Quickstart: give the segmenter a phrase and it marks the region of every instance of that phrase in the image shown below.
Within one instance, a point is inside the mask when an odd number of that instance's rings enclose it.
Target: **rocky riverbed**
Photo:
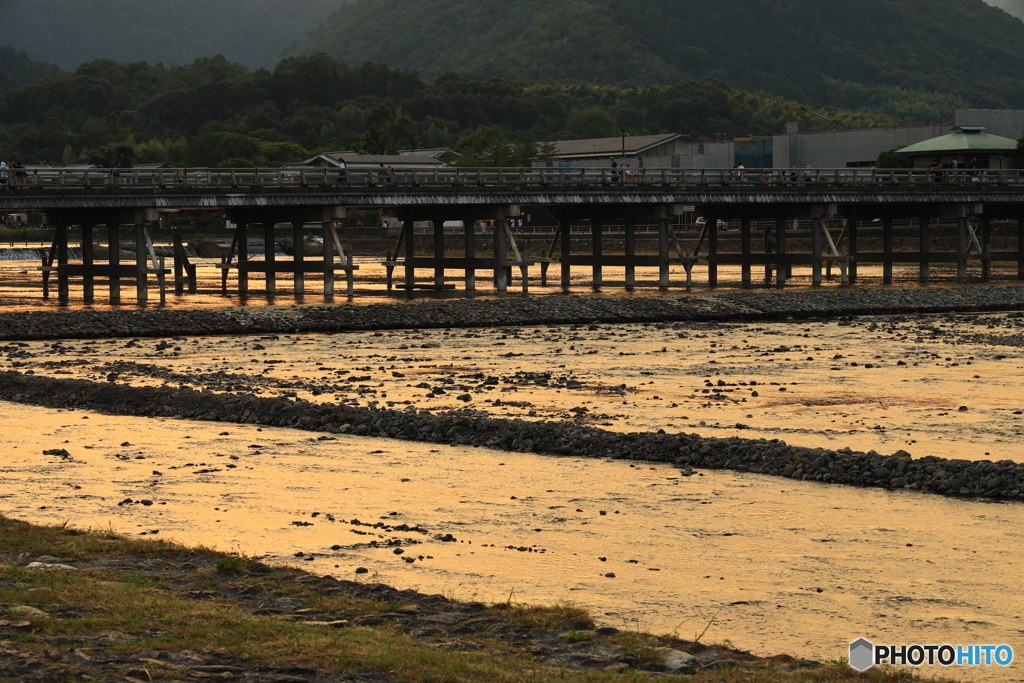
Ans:
[[[1021,388],[1024,383],[1024,287],[1012,286],[738,292],[676,296],[426,301],[365,305],[17,313],[0,315],[0,399],[7,402],[10,465],[1,476],[17,485],[5,502],[17,516],[38,521],[87,520],[177,536],[188,542],[244,545],[275,561],[309,561],[319,572],[342,575],[366,566],[394,585],[448,586],[496,595],[521,585],[532,600],[578,599],[616,623],[637,618],[666,631],[723,613],[718,633],[763,654],[783,650],[814,658],[838,658],[845,638],[899,629],[936,639],[952,629],[993,639],[1012,640],[1023,605],[1011,598],[1013,562],[1006,554],[1024,495]],[[361,538],[342,543],[331,530],[343,524]],[[779,556],[779,567],[762,572],[765,556]],[[981,570],[992,578],[981,586],[970,577]],[[949,544],[963,534],[978,542]]]
[[[1024,309],[1024,286],[1016,284],[961,286],[805,289],[740,291],[727,289],[716,293],[627,296],[559,296],[403,301],[357,305],[270,306],[192,309],[185,307],[129,309],[104,308],[12,312],[0,314],[0,340],[54,339],[194,335],[228,335],[266,333],[305,333],[424,328],[468,328],[559,324],[712,321],[740,321],[833,318],[843,316],[979,311],[1018,311]]]

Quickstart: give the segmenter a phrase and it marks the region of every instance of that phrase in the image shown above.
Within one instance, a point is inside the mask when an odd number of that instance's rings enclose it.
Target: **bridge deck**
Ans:
[[[43,267],[43,289],[48,292],[50,272],[56,273],[60,298],[67,299],[70,278],[82,277],[89,298],[96,278],[109,278],[112,300],[117,301],[121,279],[135,279],[140,302],[146,300],[147,275],[157,273],[163,298],[163,267],[146,229],[164,212],[190,208],[224,212],[236,226],[234,242],[222,262],[222,290],[227,293],[229,276],[236,276],[238,292],[248,292],[250,273],[265,273],[267,292],[276,292],[278,275],[291,275],[296,293],[302,293],[306,273],[323,274],[325,294],[333,295],[335,271],[345,272],[350,296],[355,288],[352,255],[339,238],[337,223],[347,209],[385,208],[397,214],[404,225],[398,242],[385,258],[388,287],[448,289],[455,279],[474,291],[477,271],[492,271],[495,289],[507,291],[513,266],[521,269],[523,290],[529,288],[529,268],[539,263],[544,284],[549,267],[558,264],[562,286],[568,286],[572,268],[591,268],[595,286],[603,284],[603,267],[624,267],[626,287],[635,285],[636,268],[658,268],[658,285],[670,287],[670,264],[682,264],[689,284],[695,262],[707,263],[707,285],[717,287],[719,265],[741,265],[743,286],[752,286],[751,267],[760,265],[776,286],[783,286],[794,267],[810,268],[815,286],[834,265],[841,270],[843,282],[856,283],[859,263],[882,263],[884,283],[892,282],[893,263],[919,264],[922,282],[928,280],[930,263],[955,262],[959,279],[966,282],[969,262],[982,263],[982,280],[990,279],[993,259],[1017,261],[1019,278],[1024,279],[1024,170],[791,169],[779,170],[654,169],[624,177],[609,169],[435,169],[348,171],[300,168],[292,169],[32,169],[0,186],[0,211],[45,210],[58,235]],[[96,225],[108,225],[111,252],[116,252],[117,225],[135,225],[134,265],[96,263],[83,243],[83,263],[68,263],[68,226],[82,225],[83,236]],[[525,208],[547,212],[559,223],[557,232],[541,254],[521,253],[509,222]],[[291,223],[293,244],[302,244],[308,223],[322,225],[324,249],[317,260],[274,260],[274,225]],[[452,220],[471,226],[478,220],[495,221],[487,255],[477,256],[476,230],[463,230],[460,256],[450,254],[451,242],[437,226]],[[705,229],[696,242],[682,244],[671,223],[688,206],[704,216]],[[718,220],[742,221],[740,253],[721,253],[718,243]],[[174,250],[174,286],[195,289],[195,270],[178,240]],[[894,248],[893,219],[916,219],[919,233],[914,248]],[[636,253],[636,222],[656,223],[657,255]],[[881,220],[882,244],[859,251],[858,228],[866,220]],[[1015,241],[993,247],[990,230],[993,218],[1016,221]],[[932,250],[929,244],[937,218],[956,219],[951,244]],[[267,259],[255,263],[247,257],[248,229],[261,224]],[[414,222],[433,223],[433,256],[416,253]],[[606,224],[612,220],[624,224],[622,253],[605,253]],[[814,219],[809,241],[795,250],[789,225],[795,218]],[[571,223],[590,224],[590,253],[574,253]],[[752,249],[751,220],[768,219],[775,227],[763,233],[764,249]],[[824,216],[840,217],[844,226],[837,232]],[[430,279],[416,278],[423,268],[434,272]],[[461,278],[447,275],[451,269],[466,271]],[[402,273],[401,284],[394,281],[395,269]]]

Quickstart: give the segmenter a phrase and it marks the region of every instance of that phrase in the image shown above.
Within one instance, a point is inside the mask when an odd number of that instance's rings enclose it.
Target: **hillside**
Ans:
[[[34,62],[23,52],[19,52],[9,46],[1,46],[0,51],[0,94],[26,84],[37,78],[56,74],[58,70],[55,65],[44,62]]]
[[[993,6],[998,7],[1017,18],[1024,21],[1024,0],[985,0],[985,2]]]
[[[1024,106],[1024,69],[1018,56],[1024,51],[1024,24],[980,0],[878,0],[868,3],[851,0],[732,0],[726,3],[701,0],[636,0],[626,3],[609,0],[351,0],[299,46],[300,53],[325,52],[348,64],[379,61],[432,76],[451,70],[478,79],[494,76],[525,82],[563,82],[584,81],[628,86],[671,83],[684,78],[715,77],[745,89],[766,91],[799,100],[860,109],[870,91],[880,86],[898,89],[873,101],[873,109],[911,118],[932,115],[907,104],[927,92],[940,94],[949,107],[961,97],[976,107]]]
[[[0,45],[9,44],[37,59],[50,61],[65,69],[74,69],[83,63],[98,58],[109,58],[122,62],[148,61],[188,63],[199,57],[221,55],[252,68],[274,65],[288,47],[303,37],[342,4],[342,0],[305,0],[300,3],[287,0],[90,0],[86,2],[79,0],[0,0]]]

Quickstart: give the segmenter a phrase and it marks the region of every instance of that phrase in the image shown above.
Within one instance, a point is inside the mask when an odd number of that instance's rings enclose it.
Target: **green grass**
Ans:
[[[250,560],[244,556],[220,554],[205,548],[187,549],[164,541],[135,539],[104,531],[83,532],[65,527],[39,527],[0,517],[0,603],[15,606],[27,604],[48,611],[57,606],[76,609],[81,617],[27,617],[32,627],[16,645],[42,656],[52,645],[37,636],[84,636],[102,630],[118,630],[136,637],[130,642],[109,647],[112,652],[126,654],[148,650],[217,650],[271,664],[299,663],[338,676],[357,671],[377,671],[409,683],[513,683],[554,680],[585,683],[648,681],[646,674],[554,669],[537,662],[524,647],[483,637],[459,636],[484,646],[477,652],[461,652],[414,640],[389,623],[378,627],[333,629],[253,614],[230,598],[190,599],[184,592],[229,583],[254,585],[301,598],[315,612],[342,612],[357,615],[379,614],[396,610],[402,603],[363,600],[344,596],[320,596],[299,580],[303,575],[295,568],[281,568],[269,574],[249,574]],[[658,661],[659,639],[648,634],[628,633],[602,638],[591,633],[595,620],[576,605],[533,606],[513,604],[511,600],[488,607],[490,615],[537,628],[569,630],[564,639],[570,643],[596,639],[613,642],[643,661]],[[862,676],[838,661],[813,669],[782,671],[759,662],[744,662],[740,668],[704,672],[693,677],[665,676],[666,681],[692,680],[701,683],[730,683],[755,679],[769,683],[872,681],[883,683],[918,680],[910,671],[874,670]],[[182,576],[167,577],[162,570],[150,576],[140,570],[92,569],[75,572],[39,572],[13,563],[45,554],[75,561],[124,558],[148,559],[201,558],[208,561],[207,569],[194,569]],[[88,665],[61,663],[69,680],[86,680]],[[162,680],[177,680],[185,674],[152,668]],[[167,633],[156,637],[145,636],[153,628]],[[0,673],[0,682],[14,680]]]

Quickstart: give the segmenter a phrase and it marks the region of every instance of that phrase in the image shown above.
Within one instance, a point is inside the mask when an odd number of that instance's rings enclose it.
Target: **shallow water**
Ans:
[[[295,294],[291,277],[277,276],[277,293],[268,296],[263,274],[250,274],[250,293],[244,297],[238,295],[236,272],[231,273],[226,294],[222,294],[219,259],[193,259],[197,267],[198,290],[196,294],[174,295],[170,275],[165,303],[161,304],[155,276],[150,278],[148,306],[203,308],[226,306],[313,305],[324,303],[322,274],[306,273],[304,295]],[[81,279],[71,279],[69,301],[63,305],[57,300],[56,277],[51,277],[49,298],[44,298],[40,263],[33,261],[0,261],[0,304],[6,310],[32,310],[40,308],[103,309],[110,308],[108,284],[97,278],[94,303],[84,302]],[[540,264],[529,268],[529,296],[558,296],[566,293],[611,296],[637,295],[656,296],[663,294],[658,285],[658,268],[636,268],[637,287],[626,293],[624,267],[603,267],[603,287],[595,291],[591,268],[573,267],[570,288],[565,291],[560,284],[558,264],[553,264],[548,271],[547,285],[541,286]],[[462,280],[451,282],[455,290],[439,292],[419,289],[409,293],[399,289],[387,290],[383,257],[359,257],[354,262],[360,268],[355,275],[354,296],[348,298],[344,273],[338,273],[332,302],[362,305],[389,300],[463,298],[467,296]],[[477,290],[472,297],[523,296],[520,268],[513,268],[513,277],[506,295],[498,295],[494,289],[492,271],[477,271]],[[719,266],[719,290],[738,288],[742,282],[739,266]],[[882,266],[865,265],[859,268],[859,284],[868,286],[881,284]],[[916,286],[919,272],[914,268],[895,266],[894,283]],[[956,282],[956,268],[932,266],[931,283],[938,284]],[[796,267],[786,287],[808,287],[811,283],[810,268]],[[134,281],[124,280],[121,289],[121,307],[138,306]],[[707,291],[707,264],[694,266],[692,274],[693,291]],[[686,289],[686,276],[682,265],[671,265],[671,292]],[[993,279],[1015,280],[1017,270],[993,268]],[[432,282],[433,270],[417,269],[416,282]],[[754,268],[754,286],[764,287],[763,269]],[[840,276],[837,268],[831,280],[825,280],[824,287],[840,286]],[[968,275],[976,281],[980,277],[980,267],[971,267]],[[464,270],[446,270],[447,277],[464,277]],[[403,269],[395,269],[396,284],[402,282]],[[287,262],[290,257],[280,257],[280,261]]]
[[[704,641],[730,641],[761,654],[784,652],[823,660],[844,656],[846,644],[861,635],[883,642],[1020,643],[1024,602],[1017,587],[1024,565],[1020,552],[1024,506],[792,481],[756,475],[708,471],[687,478],[672,466],[502,453],[477,448],[436,446],[342,435],[331,441],[293,430],[167,420],[144,420],[4,404],[5,443],[0,512],[34,522],[105,528],[233,550],[349,579],[358,566],[371,570],[366,579],[467,599],[537,603],[568,600],[590,608],[602,623],[692,638],[712,622]],[[48,448],[67,448],[72,460],[40,454]],[[999,680],[995,672],[970,673],[972,680]],[[392,530],[399,523],[421,528],[426,532]],[[441,534],[453,534],[454,542],[435,540]]]

